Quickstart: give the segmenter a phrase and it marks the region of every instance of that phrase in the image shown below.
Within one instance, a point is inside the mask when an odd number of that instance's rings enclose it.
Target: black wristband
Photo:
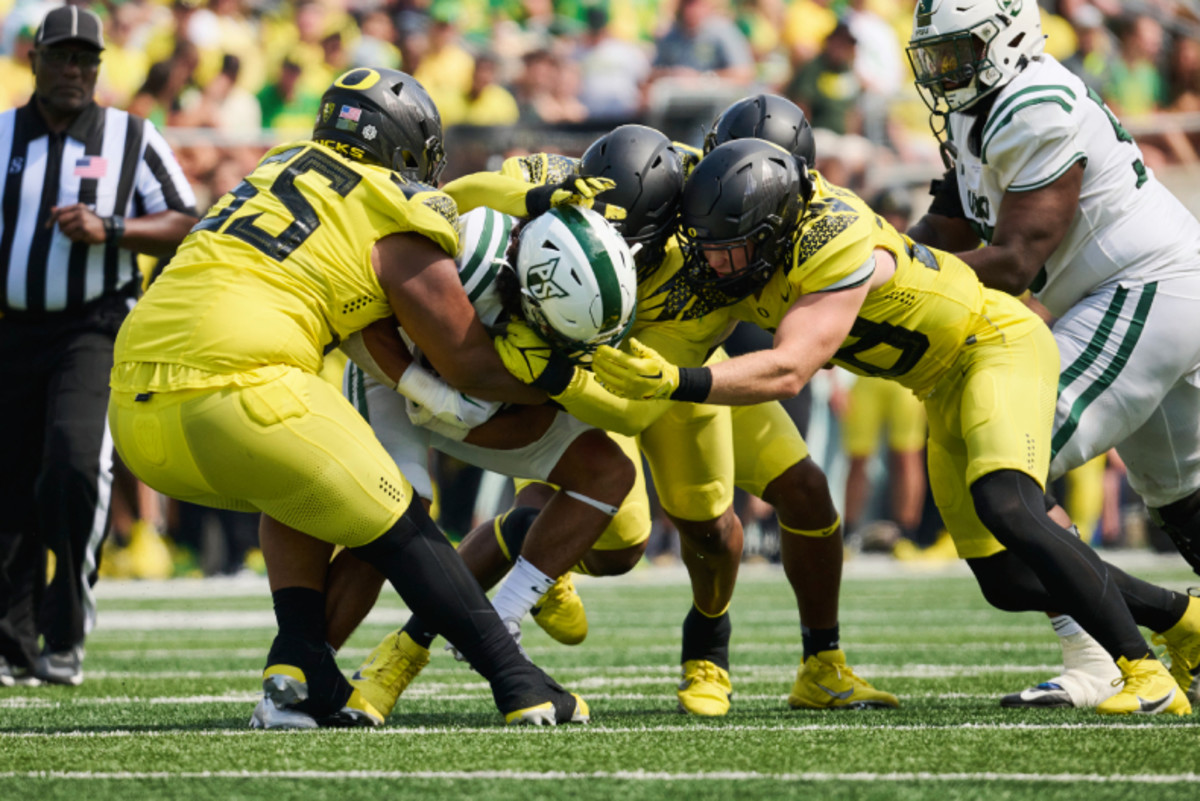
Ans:
[[[671,393],[670,400],[697,403],[705,403],[711,391],[713,379],[711,369],[707,367],[697,368],[679,368],[679,386]]]
[[[536,217],[548,211],[551,206],[551,199],[553,194],[559,187],[556,185],[542,185],[529,190],[525,197],[527,216],[530,218]]]
[[[570,360],[556,352],[552,352],[551,356],[546,366],[539,376],[530,384],[544,391],[553,396],[559,395],[566,390],[574,376],[575,366]]]
[[[125,233],[125,221],[123,216],[119,215],[114,215],[109,217],[103,218],[104,228],[106,235],[105,242],[111,246],[118,246]]]

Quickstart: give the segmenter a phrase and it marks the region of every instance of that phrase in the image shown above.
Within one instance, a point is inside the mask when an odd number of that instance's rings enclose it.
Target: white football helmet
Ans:
[[[1026,61],[1042,53],[1045,48],[1037,0],[919,0],[915,10],[913,31],[907,51],[922,98],[934,113],[964,110],[1012,80],[1024,67]]]
[[[577,206],[560,206],[529,221],[520,232],[516,268],[521,294],[522,314],[540,335],[567,356],[577,361],[588,361],[593,351],[603,344],[617,346],[632,326],[636,307],[636,270],[630,249],[616,229],[597,212]]]

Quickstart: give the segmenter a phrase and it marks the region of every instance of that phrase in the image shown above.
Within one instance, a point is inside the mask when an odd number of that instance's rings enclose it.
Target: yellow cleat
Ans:
[[[173,576],[174,566],[171,553],[163,537],[152,524],[144,520],[137,520],[131,526],[128,545],[126,549],[130,558],[133,577],[141,579],[165,579]]]
[[[1116,661],[1123,678],[1115,681],[1124,683],[1122,690],[1096,707],[1097,713],[1105,715],[1128,714],[1158,714],[1169,713],[1179,715],[1191,714],[1191,706],[1185,694],[1162,663],[1151,657],[1130,661],[1123,656]]]
[[[586,724],[590,722],[590,713],[587,703],[578,695],[573,693],[569,695],[573,699],[574,704],[569,716],[560,716],[553,702],[549,701],[535,706],[517,710],[509,713],[505,716],[506,725],[544,725],[555,726],[560,722]]]
[[[1158,644],[1165,644],[1170,658],[1169,672],[1189,700],[1193,702],[1200,702],[1200,625],[1200,599],[1191,597],[1184,615],[1175,625],[1163,633],[1154,636],[1153,641]]]
[[[709,717],[723,716],[727,714],[731,706],[732,686],[728,671],[707,660],[689,660],[683,664],[683,678],[677,688],[680,711],[693,715]]]
[[[805,660],[798,671],[796,680],[788,697],[789,706],[794,709],[838,709],[895,708],[899,706],[898,698],[893,694],[876,689],[868,682],[855,675],[852,669],[846,664],[844,651],[839,649],[821,652]]]
[[[398,630],[388,635],[372,651],[349,681],[365,704],[378,715],[381,721],[386,719],[391,712],[398,698],[411,682],[430,661],[430,651],[412,640],[406,632]],[[353,696],[348,706],[355,705]]]
[[[588,632],[588,623],[583,603],[574,586],[571,573],[569,572],[559,578],[551,588],[539,600],[531,610],[534,621],[553,638],[559,642],[568,645],[580,644],[586,637]]]

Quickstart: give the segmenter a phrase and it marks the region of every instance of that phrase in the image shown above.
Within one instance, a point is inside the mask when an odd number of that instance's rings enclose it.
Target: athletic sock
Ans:
[[[727,610],[717,617],[709,617],[693,605],[683,623],[681,663],[696,660],[707,660],[726,670],[729,670],[729,642],[732,628],[730,616]]]
[[[429,631],[429,627],[425,623],[418,615],[413,614],[402,628],[402,631],[408,635],[416,644],[427,649],[431,647],[433,640],[438,636],[436,632]]]
[[[510,572],[493,598],[492,603],[502,620],[510,620],[521,621],[542,596],[554,585],[556,579],[548,576],[529,562],[522,556],[518,556]]]
[[[813,629],[801,624],[803,660],[807,660],[810,656],[814,656],[823,651],[837,650],[840,646],[840,639],[839,626],[835,624],[832,628],[822,629]]]

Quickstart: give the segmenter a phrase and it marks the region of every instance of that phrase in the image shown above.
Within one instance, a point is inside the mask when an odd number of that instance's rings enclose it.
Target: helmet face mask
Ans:
[[[618,345],[631,328],[635,316],[637,279],[632,253],[615,228],[599,214],[589,209],[567,206],[552,209],[526,223],[519,235],[515,270],[520,288],[521,314],[557,351],[577,362],[588,362],[599,345]]]
[[[915,83],[927,106],[936,114],[966,110],[1016,77],[1028,61],[1043,52],[1044,44],[1037,3],[1029,0],[920,0],[915,11],[913,34],[907,52],[915,77]]]
[[[718,146],[700,161],[686,185],[681,210],[681,237],[685,258],[685,276],[693,285],[721,292],[734,301],[750,295],[763,286],[783,263],[789,258],[806,204],[806,184],[801,175],[802,164],[790,153],[764,140],[751,138],[734,140]],[[722,270],[714,269],[709,257],[716,251],[723,252],[723,258],[716,259]]]
[[[340,76],[322,96],[313,133],[314,140],[331,147],[352,159],[379,164],[398,173],[409,180],[436,185],[445,166],[441,119],[435,104],[418,81],[410,75],[396,70],[357,67]]]

